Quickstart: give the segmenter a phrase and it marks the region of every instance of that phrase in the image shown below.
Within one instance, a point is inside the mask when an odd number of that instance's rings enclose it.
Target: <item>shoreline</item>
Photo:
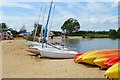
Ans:
[[[82,38],[82,36],[70,36],[66,39],[78,39]],[[58,36],[59,37],[55,37],[52,39],[62,39],[62,38]],[[49,36],[49,38],[50,38],[50,37]],[[64,39],[65,39],[65,38],[64,37]]]
[[[23,39],[16,39],[14,40],[10,40],[2,41],[2,51],[3,49],[2,58],[3,56],[2,63],[3,61],[2,70],[2,77],[5,78],[104,78],[104,72],[106,71],[101,70],[100,71],[98,67],[92,67],[94,66],[89,67],[85,65],[81,64],[78,64],[73,61],[73,59],[54,59],[44,58],[40,58],[33,56],[27,55],[31,53],[26,51],[26,50],[28,47],[24,45],[25,40]]]

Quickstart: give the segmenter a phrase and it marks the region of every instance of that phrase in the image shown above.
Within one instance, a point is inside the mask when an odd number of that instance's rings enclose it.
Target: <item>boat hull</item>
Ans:
[[[120,68],[119,70],[120,64],[120,63],[116,63],[116,64],[110,67],[105,73],[105,75],[109,77],[110,78],[119,78],[118,80],[120,79],[119,74],[120,72]]]
[[[108,59],[108,55],[109,56],[113,57],[111,56],[116,55],[114,56],[118,55],[119,50],[107,50],[105,51],[97,52],[91,53],[87,55],[86,55],[82,58],[82,62],[84,62],[90,64],[95,65],[94,60],[97,58],[101,58],[99,57],[103,58],[105,57],[106,58],[107,57]]]
[[[108,68],[117,63],[120,62],[120,57],[117,56],[117,57],[110,58],[104,62],[104,66],[106,66]]]
[[[93,51],[85,52],[85,53],[78,57],[75,61],[76,62],[82,62],[82,58],[86,55],[91,54],[93,54],[100,51],[96,50],[95,50]]]
[[[76,63],[76,59],[84,53],[79,53],[75,55],[74,60]]]
[[[35,54],[40,54],[39,51],[40,50],[32,49],[27,49],[27,51]]]
[[[36,46],[40,44],[37,42],[29,41],[25,41],[25,45],[30,46]]]
[[[75,55],[78,54],[77,52],[73,51],[66,51],[62,50],[50,49],[50,48],[47,50],[48,49],[44,50],[45,49],[39,50],[41,55],[41,57],[45,57],[54,58],[74,58]]]

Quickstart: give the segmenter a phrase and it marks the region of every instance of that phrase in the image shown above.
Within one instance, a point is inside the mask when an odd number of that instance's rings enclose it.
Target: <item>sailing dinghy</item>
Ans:
[[[41,50],[39,50],[41,55],[41,57],[45,57],[54,58],[74,58],[75,55],[78,54],[78,53],[74,51],[70,51],[64,50],[63,49],[59,50],[55,48],[41,48]]]
[[[41,57],[45,57],[54,58],[74,58],[75,55],[78,54],[77,52],[73,51],[71,51],[59,48],[58,47],[51,44],[46,43],[47,44],[50,46],[52,46],[47,48],[48,47],[44,47],[44,43],[45,43],[46,37],[49,37],[47,35],[48,27],[47,29],[48,25],[48,24],[50,16],[52,5],[53,2],[51,2],[51,3],[48,16],[47,21],[45,28],[44,37],[43,35],[42,44],[42,48],[39,48],[39,50]]]

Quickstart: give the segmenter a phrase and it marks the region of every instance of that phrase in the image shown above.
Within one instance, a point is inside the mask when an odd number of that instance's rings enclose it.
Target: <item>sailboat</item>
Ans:
[[[38,49],[40,53],[41,57],[45,57],[54,58],[74,58],[75,55],[78,54],[78,53],[74,51],[70,51],[65,49],[58,48],[58,47],[48,43],[45,43],[49,46],[53,46],[51,47],[45,47],[44,45],[47,35],[47,33],[48,29],[47,29],[49,21],[51,10],[53,2],[51,2],[51,3],[48,16],[46,24],[45,29],[44,35],[42,41],[42,48],[40,48]]]
[[[42,47],[42,43],[40,43],[40,41],[43,37],[41,36],[43,36],[43,32],[44,22],[44,18],[45,14],[43,12],[42,15],[43,19],[42,17],[42,23],[43,25],[42,26],[40,35],[41,35],[39,38],[39,42],[27,41],[24,43],[29,46],[30,46],[28,50],[27,48],[27,51],[33,53],[34,56],[36,54],[37,55],[41,54],[37,52],[39,52],[38,49],[39,51]],[[64,46],[58,45],[56,44],[55,46],[61,49],[69,50]],[[47,47],[45,48],[53,48],[53,46],[51,46],[45,43],[45,47],[43,48]],[[48,38],[48,34],[50,33],[47,33],[47,40]],[[45,12],[46,11],[46,7],[44,11]]]
[[[35,29],[33,41],[25,41],[25,45],[29,46],[33,46],[42,45],[40,43],[36,42],[35,41],[37,31],[38,27],[39,23],[38,25],[39,21],[39,20],[41,16],[42,12],[42,6],[40,9],[40,13],[38,17],[37,24],[36,28]],[[40,41],[39,40],[39,42],[40,42]]]
[[[40,51],[41,57],[45,57],[54,58],[74,58],[75,55],[78,54],[78,53],[74,51],[60,50],[59,50],[55,48],[42,48]]]

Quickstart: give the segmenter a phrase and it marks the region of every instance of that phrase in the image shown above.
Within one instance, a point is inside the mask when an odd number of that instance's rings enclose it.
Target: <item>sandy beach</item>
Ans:
[[[41,59],[37,57],[28,55],[31,54],[25,50],[28,48],[26,45],[24,45],[25,40],[23,39],[17,39],[9,41],[11,40],[2,41],[2,77],[5,78],[104,78],[104,70],[99,70],[99,68],[97,67],[89,67],[82,64],[78,64],[73,61],[73,59],[49,59],[47,58]]]
[[[0,42],[0,80],[2,77],[2,42]]]

